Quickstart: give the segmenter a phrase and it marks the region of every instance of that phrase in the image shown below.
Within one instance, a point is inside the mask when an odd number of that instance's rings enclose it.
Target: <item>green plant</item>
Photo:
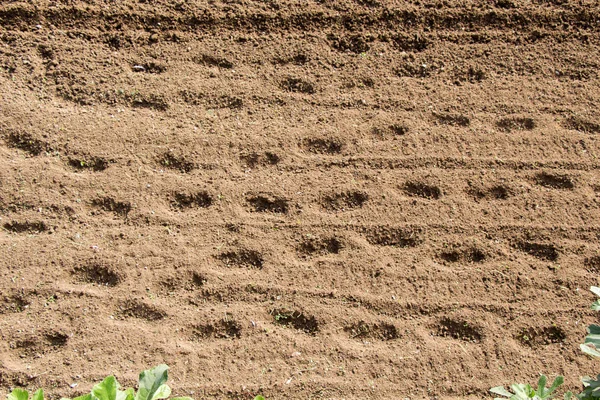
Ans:
[[[515,384],[511,385],[512,393],[502,386],[498,386],[490,389],[492,393],[507,397],[511,400],[524,400],[528,399],[539,400],[551,399],[555,397],[552,393],[563,384],[564,379],[561,375],[557,377],[549,389],[545,389],[547,378],[542,374],[538,382],[537,390],[528,384]],[[583,389],[581,393],[575,395],[570,392],[565,393],[564,398],[569,399],[574,397],[579,400],[596,400],[600,399],[600,374],[595,379],[588,377],[582,377]],[[588,326],[587,331],[588,335],[580,346],[582,352],[595,358],[600,358],[600,326],[593,324]],[[600,311],[600,299],[596,299],[590,308],[595,311]],[[589,289],[600,298],[600,288],[593,286]],[[502,400],[500,397],[494,400]]]
[[[21,389],[16,389],[6,397],[9,400],[29,400],[29,394],[27,390]],[[38,389],[33,395],[33,396],[32,400],[43,400],[44,398],[44,394],[42,389]]]
[[[564,383],[564,378],[561,376],[556,377],[550,388],[546,388],[547,378],[545,375],[541,375],[538,381],[537,390],[528,384],[515,384],[511,385],[511,389],[515,392],[513,394],[502,386],[495,387],[490,390],[492,393],[507,397],[511,400],[525,400],[529,399],[540,400],[544,400],[551,399],[555,397],[552,393],[560,386]],[[565,400],[571,399],[573,395],[570,391],[564,395]],[[497,398],[494,400],[502,400],[501,398]]]
[[[166,383],[168,376],[168,365],[162,364],[151,369],[141,372],[138,381],[138,389],[137,393],[133,388],[122,390],[119,384],[114,376],[109,376],[92,388],[91,393],[74,398],[73,400],[153,400],[168,399],[171,393],[171,389]],[[7,396],[7,400],[30,400],[28,391],[23,389],[16,388]],[[33,395],[32,400],[44,400],[44,393],[42,389],[38,389]],[[194,400],[189,397],[174,397],[169,400]],[[265,400],[263,396],[258,395],[254,400]],[[72,400],[63,397],[61,400]]]

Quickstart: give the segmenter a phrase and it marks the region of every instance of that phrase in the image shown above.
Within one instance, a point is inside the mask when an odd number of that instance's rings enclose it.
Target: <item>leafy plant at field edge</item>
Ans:
[[[124,390],[120,390],[120,385],[114,376],[109,376],[92,388],[91,393],[77,397],[72,400],[155,400],[168,399],[171,393],[170,387],[165,383],[168,378],[168,365],[162,364],[153,368],[141,372],[138,381],[138,392],[131,388]],[[7,400],[29,400],[29,393],[26,389],[16,388],[7,396]],[[42,389],[38,389],[33,395],[32,400],[44,400],[44,394]],[[194,400],[189,397],[174,397],[169,400]],[[265,400],[265,398],[259,395],[253,400]],[[61,400],[71,400],[67,398],[61,398]]]
[[[492,393],[501,395],[507,397],[511,400],[519,400],[532,399],[537,400],[550,399],[554,397],[551,393],[563,383],[565,378],[558,376],[549,390],[545,392],[546,377],[542,374],[538,382],[538,391],[536,391],[528,384],[514,384],[510,387],[515,391],[514,395],[502,386],[495,387],[490,389]],[[588,377],[582,377],[582,383],[584,388],[582,392],[574,395],[569,391],[564,396],[565,399],[570,399],[574,396],[577,400],[596,400],[600,399],[600,373],[595,379]],[[600,326],[593,324],[588,326],[587,330],[588,334],[585,339],[583,344],[580,345],[582,352],[594,358],[600,358]],[[600,299],[596,299],[590,308],[595,311],[600,311]],[[600,287],[593,286],[589,289],[600,298]],[[504,400],[499,397],[494,400]],[[540,391],[541,387],[544,391]]]
[[[539,400],[548,400],[556,397],[552,393],[560,386],[564,383],[564,378],[561,376],[556,377],[550,388],[546,388],[547,378],[545,375],[541,375],[538,381],[537,391],[529,384],[515,384],[511,385],[511,389],[515,392],[513,394],[502,386],[495,387],[490,389],[492,393],[507,397],[511,400],[526,400],[530,399]],[[567,400],[571,399],[573,395],[570,391],[564,395],[564,399]],[[495,398],[495,400],[504,400],[501,398]]]

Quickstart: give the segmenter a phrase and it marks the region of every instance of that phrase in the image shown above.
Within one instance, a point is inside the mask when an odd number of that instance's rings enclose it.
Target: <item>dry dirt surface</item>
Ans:
[[[0,393],[16,386],[44,387],[51,396],[77,396],[109,373],[132,386],[140,370],[165,362],[171,367],[173,393],[197,398],[248,399],[260,392],[269,399],[484,399],[490,386],[536,380],[539,373],[564,374],[568,387],[578,389],[580,376],[597,374],[600,366],[579,352],[586,325],[598,319],[589,308],[600,269],[600,85],[600,6],[596,0],[218,0],[210,1],[122,0],[2,0],[0,10]]]

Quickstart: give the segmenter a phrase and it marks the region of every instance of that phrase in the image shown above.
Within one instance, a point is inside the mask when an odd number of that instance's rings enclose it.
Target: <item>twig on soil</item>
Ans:
[[[31,380],[32,380],[36,379],[41,376],[45,375],[50,371],[45,371],[45,372],[35,375],[31,375],[27,377]]]

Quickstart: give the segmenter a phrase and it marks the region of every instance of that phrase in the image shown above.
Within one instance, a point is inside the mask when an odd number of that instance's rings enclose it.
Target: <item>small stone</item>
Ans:
[[[155,33],[151,34],[149,39],[150,41],[150,42],[154,43],[158,42],[159,38],[159,35]]]

